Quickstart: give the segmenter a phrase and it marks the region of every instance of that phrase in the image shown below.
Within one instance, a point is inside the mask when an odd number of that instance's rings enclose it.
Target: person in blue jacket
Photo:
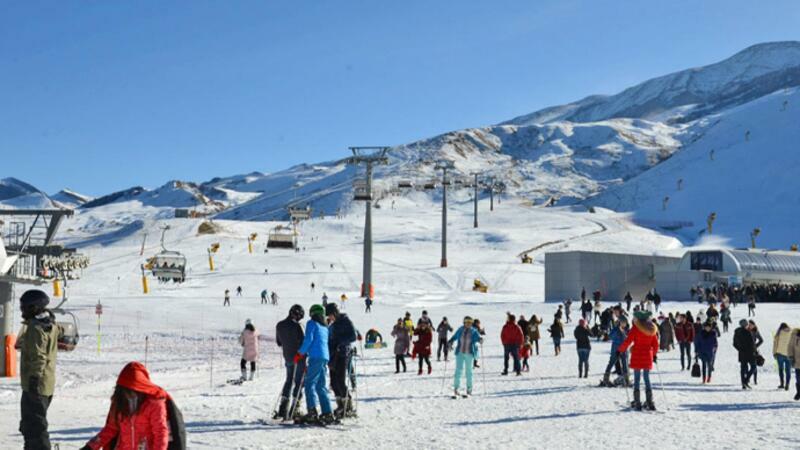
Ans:
[[[714,324],[711,318],[704,325],[702,330],[695,336],[695,343],[696,355],[701,361],[703,384],[710,383],[712,374],[714,370],[714,364],[715,356],[718,346],[717,334],[714,329]]]
[[[616,324],[612,329],[609,335],[611,346],[609,361],[606,368],[603,379],[600,386],[612,387],[616,386],[610,380],[610,374],[612,369],[619,363],[621,370],[620,375],[624,377],[625,384],[630,384],[627,366],[627,352],[620,353],[617,350],[627,337],[628,331],[628,320],[624,314],[620,314],[619,318]]]
[[[462,373],[466,369],[466,378],[467,396],[472,395],[473,379],[473,362],[478,356],[478,347],[481,341],[481,337],[479,331],[473,327],[473,320],[470,316],[466,316],[463,322],[463,326],[457,330],[448,342],[448,345],[455,343],[456,367],[454,378],[454,394],[456,397],[460,395],[459,391]]]
[[[299,420],[304,423],[331,423],[335,421],[327,391],[326,374],[326,366],[329,360],[329,352],[328,343],[329,331],[327,327],[325,316],[325,309],[320,305],[313,305],[309,311],[311,318],[307,323],[303,342],[295,358],[295,364],[299,363],[303,358],[307,358],[305,382],[304,390],[306,395],[307,414]],[[317,396],[319,399],[322,415],[318,415],[317,408]]]

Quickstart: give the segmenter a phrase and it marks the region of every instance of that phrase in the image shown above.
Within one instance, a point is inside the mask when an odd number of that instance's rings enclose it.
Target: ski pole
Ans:
[[[280,400],[283,396],[283,387],[282,387],[274,403],[273,410],[272,408],[273,413],[277,415],[278,409],[278,404]],[[293,383],[294,378],[295,379],[297,367],[296,364],[295,366],[294,364],[291,379]]]
[[[442,378],[442,382],[439,395],[442,395],[447,377],[447,362],[448,364],[447,353],[446,355],[444,367],[444,373]]]
[[[304,386],[304,382],[307,370],[307,368],[304,368],[303,373],[301,377],[300,383],[296,385],[297,393],[294,397],[290,412],[289,417],[293,417],[298,405],[302,390]],[[288,420],[288,418],[285,419]]]
[[[655,363],[657,375],[659,379],[659,383],[661,387],[663,397],[664,397],[665,408],[668,409],[668,403],[662,379],[661,374],[658,363],[657,362]]]
[[[486,361],[483,362],[485,363],[481,365],[482,378],[484,395],[485,397],[487,394],[486,386],[485,365]],[[483,357],[484,353],[482,344],[482,340],[480,343],[480,353]]]

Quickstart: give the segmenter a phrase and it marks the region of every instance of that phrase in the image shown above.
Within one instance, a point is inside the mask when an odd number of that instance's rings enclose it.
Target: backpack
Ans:
[[[691,369],[691,376],[695,378],[700,378],[701,376],[701,368],[698,362],[694,362]]]

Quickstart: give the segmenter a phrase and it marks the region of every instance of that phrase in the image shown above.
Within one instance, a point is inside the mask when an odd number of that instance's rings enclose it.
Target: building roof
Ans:
[[[728,250],[727,252],[732,256],[743,272],[762,272],[779,273],[796,274],[800,275],[800,253],[794,252],[776,252],[760,251],[738,250]]]

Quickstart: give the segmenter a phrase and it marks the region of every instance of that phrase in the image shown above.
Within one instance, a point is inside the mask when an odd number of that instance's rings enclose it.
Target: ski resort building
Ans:
[[[628,290],[635,299],[641,299],[650,290],[656,287],[656,267],[676,267],[682,258],[661,256],[581,251],[545,253],[545,301],[560,302],[568,298],[579,299],[581,290],[585,287],[587,298],[591,298],[591,293],[597,290],[601,292],[603,298],[612,302],[621,302]]]
[[[769,251],[761,249],[714,249],[710,250],[693,250],[688,252],[673,265],[659,265],[655,271],[656,288],[665,300],[682,301],[691,299],[690,289],[694,286],[711,286],[720,282],[732,285],[761,284],[800,284],[800,253],[785,251]]]

